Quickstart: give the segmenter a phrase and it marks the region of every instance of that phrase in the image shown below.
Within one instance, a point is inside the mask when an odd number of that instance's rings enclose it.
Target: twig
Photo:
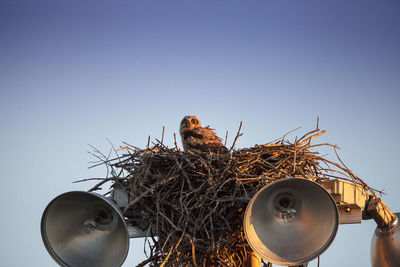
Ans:
[[[162,133],[161,144],[163,144],[164,139],[165,127],[164,125],[162,128]]]
[[[155,260],[159,260],[161,256],[162,255],[157,254],[155,255],[153,255],[148,258],[137,265],[136,267],[143,267],[147,265],[149,263],[153,262]]]
[[[99,180],[101,181],[108,180],[106,181],[115,180],[118,178],[87,178],[85,179],[78,180],[71,182],[73,183],[77,183],[90,181]]]
[[[143,198],[145,197],[155,189],[151,188],[150,188],[139,196],[137,197],[127,205],[123,211],[123,214],[127,214],[125,213],[129,210]]]
[[[116,180],[116,178],[112,177],[113,178],[108,178],[102,179],[104,180],[99,183],[95,185],[95,186],[88,190],[88,192],[97,191],[95,190],[100,190],[101,188],[100,186],[109,181]]]
[[[301,142],[296,145],[300,147],[302,146],[306,143],[308,143],[313,139],[319,136],[324,134],[328,130],[324,130],[314,134],[307,138],[303,141],[300,141],[303,139],[308,135],[316,131],[318,130],[316,130],[311,132],[310,133],[305,135],[301,138],[300,138],[298,142]]]
[[[172,245],[167,256],[161,264],[160,267],[164,267],[168,260],[170,256],[172,251],[173,251],[173,247]]]
[[[197,267],[196,259],[196,255],[195,251],[196,251],[194,243],[192,239],[190,239],[190,242],[192,246],[192,257],[194,266]]]
[[[147,146],[145,147],[150,148],[150,134],[148,137]]]
[[[173,134],[174,138],[174,142],[175,148],[178,152],[179,150],[179,149],[176,138],[176,133]]]
[[[281,137],[270,142],[267,144],[272,144],[278,142],[280,139],[282,144],[284,139],[287,135],[288,135],[301,128],[302,127],[298,127],[286,133],[282,136]]]
[[[244,134],[240,133],[240,131],[242,126],[242,122],[241,120],[237,134],[231,147],[229,150],[229,152],[230,150],[231,152],[234,147],[238,138]]]

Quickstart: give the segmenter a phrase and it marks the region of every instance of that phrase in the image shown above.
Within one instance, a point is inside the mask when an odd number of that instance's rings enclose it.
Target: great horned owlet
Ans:
[[[180,126],[180,134],[182,139],[183,147],[185,152],[215,152],[224,153],[228,152],[227,148],[222,144],[221,138],[218,137],[213,129],[208,127],[202,127],[199,119],[195,116],[185,116],[182,120]]]

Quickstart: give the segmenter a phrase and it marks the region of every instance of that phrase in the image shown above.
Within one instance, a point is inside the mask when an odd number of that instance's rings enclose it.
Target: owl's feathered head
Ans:
[[[190,130],[195,128],[199,128],[201,127],[201,123],[199,119],[196,116],[192,115],[188,115],[183,118],[180,125],[180,129],[185,129]]]

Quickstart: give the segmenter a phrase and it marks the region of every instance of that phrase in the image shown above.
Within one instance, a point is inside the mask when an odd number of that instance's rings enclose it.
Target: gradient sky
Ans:
[[[372,186],[386,191],[384,200],[393,211],[400,212],[399,177],[398,173],[400,98],[400,1],[390,1],[307,1],[165,0],[83,1],[47,0],[1,0],[0,5],[0,143],[2,151],[0,158],[3,191],[0,198],[3,213],[0,225],[0,267],[27,266],[57,266],[44,248],[40,235],[40,218],[48,202],[61,193],[72,190],[88,190],[92,183],[72,184],[74,180],[105,175],[104,168],[88,169],[93,158],[87,152],[90,144],[105,152],[111,149],[106,137],[117,147],[123,140],[142,148],[146,144],[148,135],[159,138],[165,124],[167,144],[173,145],[173,132],[177,133],[183,115],[196,114],[206,125],[210,124],[221,137],[229,130],[231,143],[240,121],[243,121],[244,136],[238,139],[237,147],[246,147],[269,142],[298,127],[303,127],[290,136],[291,140],[315,128],[316,118],[320,117],[320,128],[329,129],[326,135],[316,139],[317,144],[327,142],[341,146],[340,156],[350,169]],[[370,242],[375,225],[372,220],[355,225],[340,225],[336,240],[321,257],[321,266],[369,266]],[[142,240],[132,240],[129,256],[124,266],[133,266],[144,259]],[[328,158],[335,159],[334,152],[327,149]],[[315,260],[309,266],[316,266]]]

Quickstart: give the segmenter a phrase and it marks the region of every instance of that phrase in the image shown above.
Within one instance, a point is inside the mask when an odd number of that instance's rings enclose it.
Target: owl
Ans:
[[[180,126],[180,134],[182,139],[183,147],[185,152],[211,152],[224,153],[228,152],[227,148],[222,144],[221,138],[218,137],[213,129],[208,127],[202,127],[199,119],[195,116],[185,116],[182,120]]]

